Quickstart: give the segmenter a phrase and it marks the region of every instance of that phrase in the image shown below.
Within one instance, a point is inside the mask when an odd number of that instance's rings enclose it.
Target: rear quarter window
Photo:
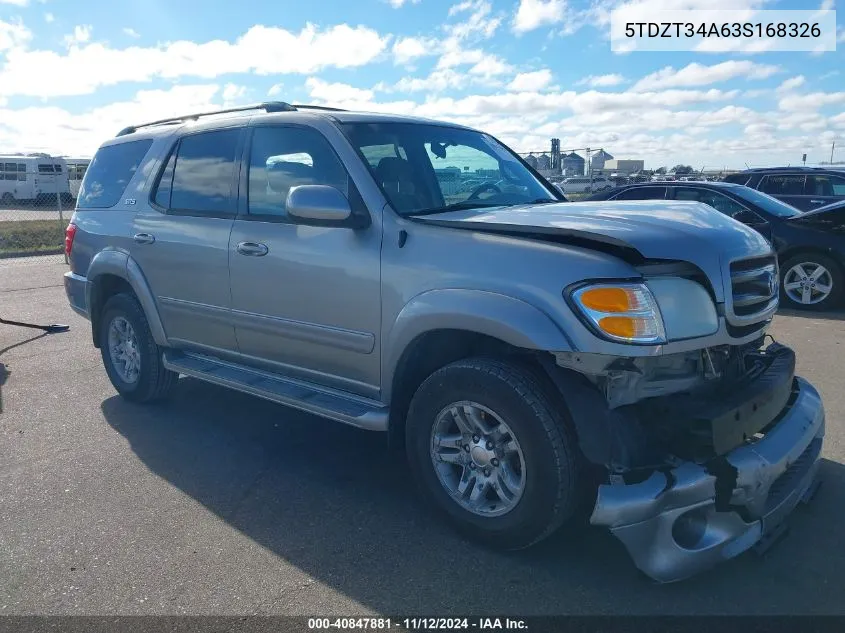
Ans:
[[[117,204],[151,146],[153,142],[150,138],[107,146],[99,149],[90,164],[81,183],[77,204],[78,209],[110,208]]]

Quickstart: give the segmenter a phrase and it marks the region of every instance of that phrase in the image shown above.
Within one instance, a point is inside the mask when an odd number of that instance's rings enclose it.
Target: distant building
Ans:
[[[537,169],[541,171],[546,171],[550,170],[551,166],[551,160],[549,156],[544,153],[537,159]]]
[[[629,174],[641,171],[644,169],[644,160],[613,159],[605,161],[604,169],[608,171],[614,171]]]
[[[537,157],[533,155],[533,153],[528,155],[525,159],[525,160],[533,169],[537,169],[538,167],[538,161]]]
[[[562,162],[562,167],[567,175],[584,175],[585,171],[585,159],[574,152],[573,152],[563,157]]]
[[[604,169],[606,162],[613,159],[614,157],[608,153],[603,150],[600,150],[591,157],[590,161],[591,167],[593,171],[600,170]]]

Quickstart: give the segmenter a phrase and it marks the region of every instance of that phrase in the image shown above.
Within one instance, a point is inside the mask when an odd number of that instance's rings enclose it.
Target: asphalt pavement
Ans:
[[[656,585],[638,573],[618,542],[596,529],[570,541],[560,536],[523,553],[499,554],[463,541],[419,503],[403,463],[385,450],[384,438],[185,378],[171,404],[148,407],[131,405],[116,397],[92,343],[88,323],[69,310],[60,282],[65,266],[52,257],[0,261],[0,317],[72,325],[69,333],[51,335],[0,325],[0,359],[11,372],[2,391],[4,411],[0,416],[0,614],[175,614],[408,615],[487,614],[523,616],[553,614],[843,614],[845,491],[845,362],[845,315],[778,314],[771,334],[797,351],[799,371],[821,390],[829,419],[821,473],[825,483],[812,503],[793,514],[790,535],[762,557],[750,552],[694,579],[670,585]]]

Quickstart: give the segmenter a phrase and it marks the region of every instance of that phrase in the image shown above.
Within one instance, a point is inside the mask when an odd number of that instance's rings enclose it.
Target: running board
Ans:
[[[202,355],[174,350],[165,350],[163,357],[164,366],[171,371],[239,391],[323,417],[368,430],[386,431],[388,424],[388,408],[379,402],[328,388],[250,368]]]

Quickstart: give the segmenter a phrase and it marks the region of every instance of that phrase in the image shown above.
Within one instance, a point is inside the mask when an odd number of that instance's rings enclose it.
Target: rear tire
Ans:
[[[155,343],[142,307],[133,295],[122,293],[109,298],[103,309],[98,333],[102,360],[110,381],[121,396],[130,401],[144,403],[162,400],[168,397],[177,383],[179,374],[166,369],[162,362],[162,349]]]
[[[781,264],[781,294],[782,306],[787,308],[819,311],[831,309],[840,305],[845,294],[845,276],[839,263],[824,254],[811,252],[794,255]],[[805,298],[810,302],[805,302]]]
[[[493,359],[473,358],[455,362],[436,371],[419,387],[410,405],[406,430],[406,447],[412,473],[424,497],[461,533],[472,539],[499,549],[513,550],[528,547],[546,538],[575,515],[580,506],[580,454],[568,421],[533,371],[519,365]]]
[[[13,194],[9,192],[5,192],[0,198],[0,202],[5,206],[10,206],[15,203],[15,199]]]

